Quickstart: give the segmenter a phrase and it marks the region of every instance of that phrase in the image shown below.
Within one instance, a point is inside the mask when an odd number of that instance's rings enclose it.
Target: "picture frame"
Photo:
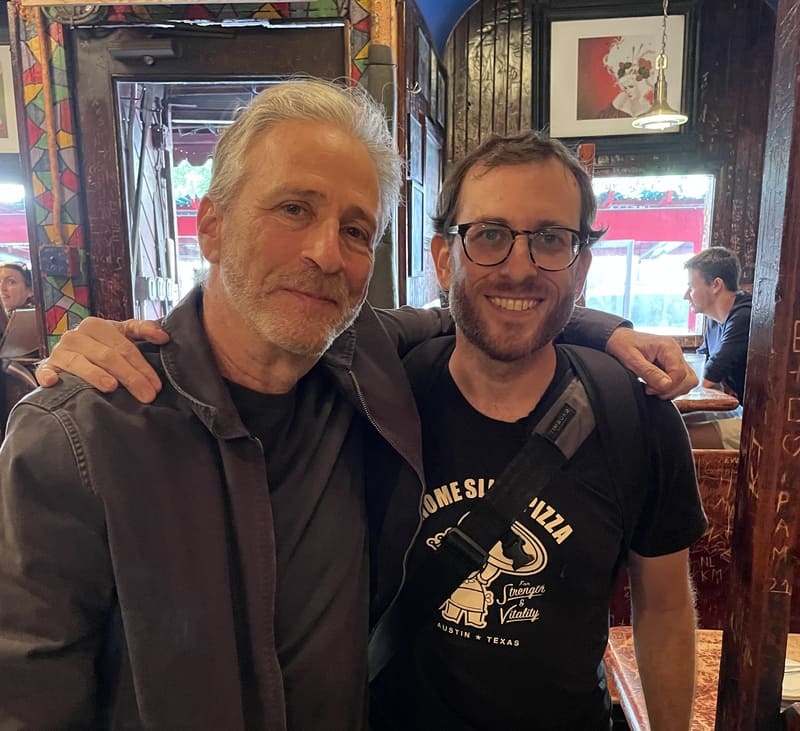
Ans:
[[[421,94],[426,100],[430,100],[430,68],[431,48],[426,36],[421,27],[417,29],[417,35],[418,39],[417,46],[417,81]]]
[[[437,199],[441,181],[441,144],[431,129],[426,124],[426,136],[424,160],[424,190],[425,212],[423,226],[423,245],[426,252],[430,250],[432,239],[435,233],[433,219],[436,213]]]
[[[409,114],[407,118],[408,122],[407,129],[408,156],[407,167],[407,178],[422,183],[423,179],[423,132],[421,124],[414,114]]]
[[[562,138],[665,134],[657,131],[638,129],[632,126],[633,118],[646,112],[652,104],[653,85],[656,77],[655,60],[661,48],[663,15],[563,20],[553,20],[550,25],[549,127],[552,137]],[[667,17],[666,73],[668,102],[675,109],[683,108],[689,91],[684,88],[687,30],[686,15],[676,13]],[[679,127],[665,132],[678,132]]]
[[[447,93],[446,78],[440,67],[437,71],[437,95],[436,116],[436,120],[440,127],[444,130],[446,121]]]
[[[411,180],[408,184],[408,192],[407,205],[410,210],[407,239],[408,245],[408,261],[409,276],[422,276],[424,269],[424,227],[425,205],[423,184]]]
[[[0,45],[0,153],[19,153],[19,144],[11,60],[10,45]]]
[[[428,117],[435,120],[438,92],[437,80],[438,64],[437,57],[431,48],[430,55],[430,62],[429,67],[430,71],[429,86],[428,109]]]

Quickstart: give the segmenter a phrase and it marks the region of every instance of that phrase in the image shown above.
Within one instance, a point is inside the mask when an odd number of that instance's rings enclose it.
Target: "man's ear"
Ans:
[[[442,234],[435,234],[431,241],[431,251],[436,271],[437,278],[441,289],[446,291],[450,289],[451,271],[450,273],[451,257],[450,247]]]
[[[204,196],[200,201],[197,213],[197,232],[199,245],[203,256],[209,263],[217,264],[220,258],[222,234],[222,211],[208,196]]]

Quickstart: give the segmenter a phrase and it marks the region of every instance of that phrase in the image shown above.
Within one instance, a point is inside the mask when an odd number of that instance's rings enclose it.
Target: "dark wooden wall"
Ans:
[[[729,247],[741,257],[745,284],[753,281],[775,20],[775,12],[761,0],[698,0],[682,4],[697,20],[698,34],[690,51],[695,61],[694,96],[687,101],[691,114],[689,127],[678,135],[649,135],[643,144],[642,138],[595,138],[597,153],[596,175],[660,172],[708,172],[716,175],[717,183],[711,243]],[[546,125],[545,95],[536,91],[547,30],[547,11],[572,12],[576,19],[598,11],[604,4],[587,0],[536,1],[514,0],[481,0],[470,9],[449,38],[444,61],[451,74],[448,104],[447,161],[457,159],[492,131],[507,132],[528,128],[540,119]],[[619,15],[619,6],[632,7],[629,3],[605,3],[610,15]],[[640,10],[648,4],[635,2],[638,12],[658,13],[662,3],[653,1],[651,11]]]
[[[499,133],[510,133],[531,127],[533,102],[533,28],[531,3],[524,0],[485,0],[473,6],[453,31],[446,47],[445,62],[448,69],[458,69],[453,75],[448,102],[450,120],[447,139],[447,156],[449,161],[460,158],[493,131]]]

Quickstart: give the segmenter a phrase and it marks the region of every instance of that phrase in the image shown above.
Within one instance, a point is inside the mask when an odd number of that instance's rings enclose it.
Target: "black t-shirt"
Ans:
[[[464,580],[418,634],[412,652],[400,652],[378,681],[374,695],[376,728],[552,731],[559,728],[571,731],[609,729],[609,703],[601,660],[607,640],[609,596],[624,553],[624,525],[634,525],[632,546],[643,555],[661,555],[684,548],[701,535],[705,527],[685,432],[674,406],[649,398],[653,478],[622,508],[596,433],[590,436],[567,465],[557,483],[539,492],[503,542],[496,544],[484,569]],[[532,414],[516,423],[499,422],[481,415],[463,398],[443,362],[421,406],[427,489],[422,505],[423,524],[410,559],[410,573],[434,547],[446,528],[459,522],[473,501],[482,497],[525,442],[531,429],[556,398],[552,384]],[[558,383],[570,365],[560,352],[554,383]]]
[[[344,731],[363,728],[365,715],[366,643],[368,632],[368,568],[363,474],[358,471],[362,462],[363,421],[328,379],[322,368],[316,367],[285,395],[265,395],[229,382],[229,389],[245,426],[263,445],[277,551],[276,645],[284,679],[289,729]]]

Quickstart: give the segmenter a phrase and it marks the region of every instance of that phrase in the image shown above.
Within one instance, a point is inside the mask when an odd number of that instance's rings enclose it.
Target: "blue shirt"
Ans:
[[[743,402],[752,300],[752,294],[740,290],[736,295],[733,306],[722,324],[708,317],[703,342],[696,352],[708,355],[703,378],[716,383],[722,383],[732,389],[741,403]]]

